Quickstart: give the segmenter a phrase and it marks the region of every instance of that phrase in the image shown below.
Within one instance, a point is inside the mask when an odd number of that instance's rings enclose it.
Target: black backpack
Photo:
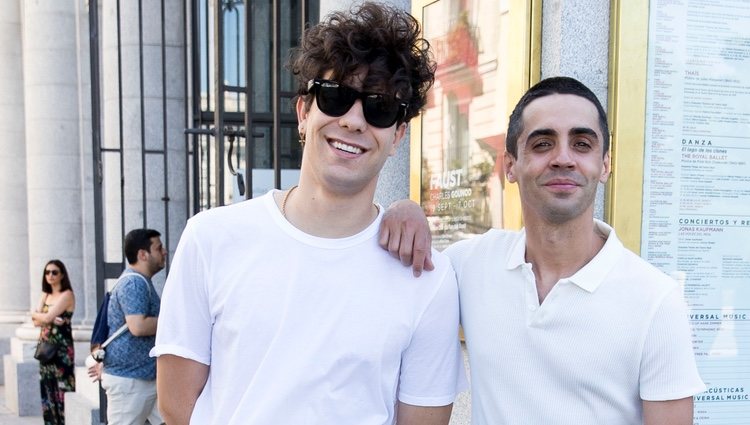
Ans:
[[[103,301],[98,310],[91,336],[91,347],[100,346],[109,337],[109,329],[107,317],[108,311],[108,307],[111,296],[111,292],[106,292]]]

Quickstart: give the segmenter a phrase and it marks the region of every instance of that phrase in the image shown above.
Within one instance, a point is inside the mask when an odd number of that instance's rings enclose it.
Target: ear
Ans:
[[[137,258],[139,262],[142,261],[147,261],[148,259],[147,255],[150,253],[147,250],[143,249],[139,249],[137,253]]]
[[[404,137],[408,124],[406,123],[402,123],[397,126],[395,133],[394,140],[389,153],[389,156],[393,156],[396,152],[400,144]]]
[[[303,124],[306,120],[309,111],[306,107],[304,97],[300,96],[297,98],[296,109],[297,117],[299,124]]]
[[[609,151],[604,156],[602,172],[600,176],[599,181],[602,183],[606,183],[611,172],[611,155]]]
[[[503,156],[503,164],[506,175],[508,181],[512,183],[516,183],[517,179],[514,170],[514,166],[516,162],[516,158],[514,158],[506,149]]]

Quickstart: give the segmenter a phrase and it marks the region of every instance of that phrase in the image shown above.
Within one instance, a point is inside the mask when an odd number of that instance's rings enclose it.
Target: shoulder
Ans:
[[[603,279],[603,285],[611,289],[618,303],[625,305],[630,303],[642,309],[646,303],[653,309],[657,308],[669,294],[679,288],[678,282],[624,246],[617,239],[609,251],[607,261],[612,267]],[[622,293],[620,288],[627,288],[627,293]],[[610,245],[609,239],[606,245]]]
[[[214,208],[200,212],[189,219],[185,231],[194,233],[198,236],[207,236],[226,233],[234,234],[239,226],[252,226],[258,219],[268,215],[268,206],[269,202],[273,202],[272,192],[263,196],[233,204]]]
[[[148,279],[144,276],[130,269],[126,269],[120,277],[112,293],[125,294],[137,293],[139,294],[148,290]]]
[[[73,300],[76,298],[72,289],[68,289],[60,293],[60,299],[63,300]]]
[[[59,302],[65,303],[65,311],[72,310],[75,306],[75,295],[72,289],[64,290],[60,295]]]
[[[467,239],[456,242],[448,247],[444,252],[448,256],[455,267],[464,261],[471,258],[478,259],[485,258],[482,256],[476,256],[472,254],[480,252],[484,253],[491,252],[496,255],[502,252],[507,251],[522,239],[522,232],[499,229],[491,229],[483,234]]]
[[[655,293],[666,293],[678,286],[678,282],[630,250],[623,248],[623,252],[622,260],[619,265],[619,271],[623,274],[629,275],[631,279],[640,290]]]
[[[613,283],[617,286],[624,285],[628,286],[628,293],[625,297],[632,296],[636,300],[649,300],[659,303],[670,292],[679,285],[675,280],[623,245],[614,230],[608,225],[595,219],[597,229],[607,238],[604,246],[596,257],[603,270],[608,271],[604,280],[608,284]]]

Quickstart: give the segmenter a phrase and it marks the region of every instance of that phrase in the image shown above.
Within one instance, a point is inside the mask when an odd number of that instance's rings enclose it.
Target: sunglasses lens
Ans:
[[[331,116],[336,117],[344,115],[353,105],[357,98],[357,93],[349,88],[339,85],[335,85],[322,83],[319,87],[316,97],[318,108],[324,113]]]
[[[59,271],[55,270],[47,270],[46,269],[45,274],[49,275],[56,276],[59,274]]]
[[[401,111],[401,105],[392,98],[378,94],[363,94],[349,87],[330,81],[315,80],[315,85],[311,87],[315,92],[317,106],[324,114],[334,117],[338,117],[347,113],[357,99],[363,98],[363,111],[365,119],[370,125],[380,128],[386,128],[391,126],[396,122]]]
[[[370,95],[365,99],[364,106],[364,114],[367,122],[376,127],[385,128],[389,127],[397,121],[400,109],[399,104],[392,99],[390,99],[382,95]]]

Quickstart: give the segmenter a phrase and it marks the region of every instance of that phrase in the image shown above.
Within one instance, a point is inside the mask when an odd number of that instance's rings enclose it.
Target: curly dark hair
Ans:
[[[298,85],[297,95],[303,97],[307,108],[311,106],[312,96],[308,93],[307,82],[314,78],[321,78],[330,71],[329,79],[342,82],[361,72],[365,72],[362,84],[363,91],[390,93],[409,104],[404,117],[399,123],[408,121],[420,113],[425,104],[427,92],[433,83],[436,66],[431,54],[429,42],[420,37],[420,27],[416,19],[406,12],[386,4],[371,2],[365,2],[347,12],[339,11],[328,15],[322,22],[307,29],[302,36],[299,47],[292,50],[288,66],[296,78]]]

